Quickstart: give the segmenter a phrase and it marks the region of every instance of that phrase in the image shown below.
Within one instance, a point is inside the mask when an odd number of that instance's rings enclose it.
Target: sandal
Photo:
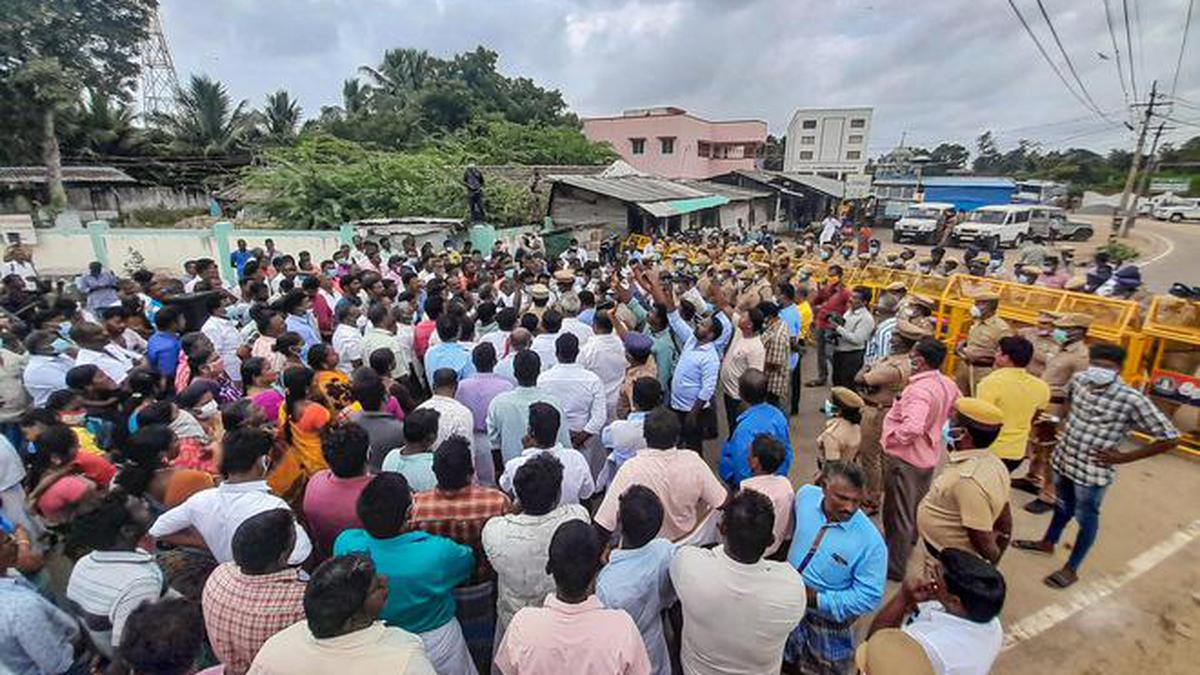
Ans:
[[[1053,553],[1054,548],[1052,544],[1047,547],[1046,543],[1040,540],[1023,540],[1020,539],[1012,541],[1011,546],[1016,549],[1024,550],[1048,555]]]
[[[1072,571],[1067,568],[1063,568],[1046,577],[1043,581],[1046,585],[1052,588],[1061,589],[1067,588],[1075,583],[1078,579],[1077,575]]]

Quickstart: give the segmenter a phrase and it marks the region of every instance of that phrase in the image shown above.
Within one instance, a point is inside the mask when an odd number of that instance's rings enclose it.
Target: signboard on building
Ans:
[[[871,194],[872,186],[872,176],[865,174],[850,174],[845,177],[845,199],[862,199],[866,198]]]
[[[1186,178],[1155,178],[1150,182],[1149,191],[1156,193],[1170,192],[1177,193],[1185,193],[1189,191],[1190,187],[1190,179]]]

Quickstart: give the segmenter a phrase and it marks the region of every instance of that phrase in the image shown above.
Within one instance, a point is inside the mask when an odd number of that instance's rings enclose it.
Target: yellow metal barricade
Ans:
[[[1194,456],[1200,456],[1200,348],[1200,303],[1184,300],[1169,296],[1158,296],[1153,299],[1140,331],[1145,340],[1148,373],[1144,390],[1173,421],[1183,434],[1181,449]]]

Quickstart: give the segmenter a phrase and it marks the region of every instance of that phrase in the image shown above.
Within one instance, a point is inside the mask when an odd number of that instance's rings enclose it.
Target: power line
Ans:
[[[1042,0],[1036,0],[1040,12],[1043,17],[1060,52],[1063,56],[1069,71],[1074,78],[1084,96],[1094,109],[1103,117],[1103,113],[1099,111],[1099,107],[1090,94],[1081,79],[1072,61],[1064,47],[1062,42],[1052,21],[1046,10]]]
[[[1107,119],[1099,109],[1094,107],[1076,92],[1051,58],[1036,35],[1031,28],[1023,15],[1012,0],[1008,0],[1008,3],[1026,32],[1031,38],[1041,55],[1051,67],[1056,75],[1076,100],[1086,108],[1094,112],[1101,117]]]
[[[1104,4],[1105,16],[1115,58],[1115,63],[1126,107],[1128,107],[1130,102],[1129,92],[1127,87],[1123,68],[1121,64],[1121,52],[1118,46],[1115,32],[1113,26],[1109,0],[1103,0]]]
[[[1131,35],[1128,6],[1128,0],[1122,0],[1123,12],[1123,18],[1127,48],[1127,60],[1129,67],[1131,86],[1134,100],[1138,100],[1138,94]]]
[[[1174,75],[1170,92],[1170,97],[1175,100],[1175,95],[1182,63],[1187,43],[1187,39],[1190,25],[1192,18],[1195,0],[1189,0],[1182,34],[1181,43]]]

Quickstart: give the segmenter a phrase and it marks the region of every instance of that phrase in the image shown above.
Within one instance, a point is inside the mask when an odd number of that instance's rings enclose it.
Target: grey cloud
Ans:
[[[1107,129],[1070,96],[1041,57],[1003,0],[591,0],[475,1],[231,0],[162,0],[166,30],[181,73],[204,71],[227,82],[234,94],[260,106],[266,93],[282,86],[297,96],[310,116],[339,99],[342,80],[356,75],[358,66],[377,63],[386,48],[412,45],[443,56],[482,44],[501,53],[500,69],[561,90],[572,109],[582,114],[612,114],[624,108],[657,104],[681,105],[704,117],[759,117],[781,134],[797,106],[864,104],[876,106],[872,153],[891,147],[905,130],[913,143],[955,140],[969,144],[983,129],[995,129],[1005,145],[1022,136],[1103,149],[1127,142],[1124,129]],[[1085,83],[1101,107],[1126,117],[1113,63],[1095,55],[1112,51],[1101,3],[1090,0],[1064,0],[1046,5]],[[1141,0],[1141,41],[1135,41],[1142,95],[1154,76],[1168,82],[1174,69],[1186,0]],[[1178,94],[1199,102],[1200,22],[1196,20]],[[1032,0],[1016,0],[1053,56],[1058,53]],[[1191,136],[1185,126],[1174,137]]]

